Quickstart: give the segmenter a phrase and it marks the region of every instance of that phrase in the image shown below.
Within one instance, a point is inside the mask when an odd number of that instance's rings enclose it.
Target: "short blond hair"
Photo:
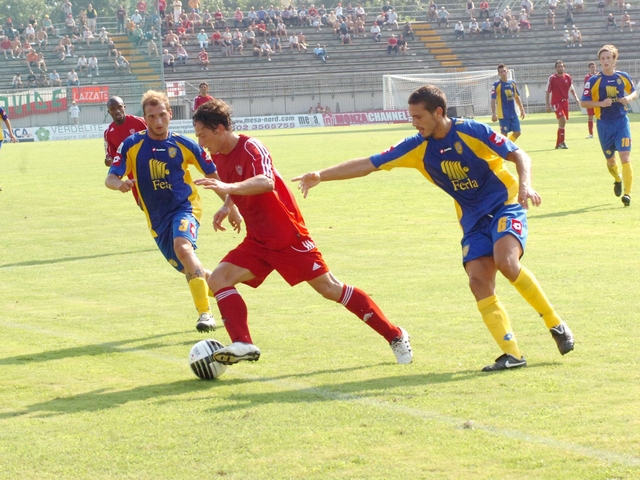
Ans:
[[[171,109],[170,102],[165,92],[158,91],[152,90],[148,90],[143,96],[141,102],[142,107],[143,115],[145,114],[145,110],[147,105],[155,106],[158,105],[164,105],[169,112]]]
[[[617,61],[618,57],[618,52],[617,48],[613,45],[607,44],[609,45],[607,45],[602,46],[598,52],[598,56],[599,60],[600,58],[601,53],[606,51],[610,53],[612,55],[614,62]]]

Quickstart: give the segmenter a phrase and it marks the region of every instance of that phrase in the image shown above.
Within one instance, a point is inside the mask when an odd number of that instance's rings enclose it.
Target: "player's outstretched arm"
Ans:
[[[519,178],[519,187],[518,202],[524,209],[528,209],[530,200],[531,204],[537,207],[541,204],[541,197],[531,186],[531,159],[528,154],[521,149],[517,150],[512,152],[507,157],[508,160],[516,164],[516,168]]]
[[[105,184],[107,188],[120,191],[126,193],[130,191],[133,187],[135,183],[135,179],[129,179],[121,180],[121,178],[114,174],[108,174],[105,180]]]
[[[304,174],[296,177],[291,180],[294,182],[299,181],[298,189],[303,193],[303,197],[306,198],[310,189],[318,185],[321,181],[340,180],[361,177],[379,170],[373,164],[368,156],[364,158],[353,159],[331,167],[321,170]]]

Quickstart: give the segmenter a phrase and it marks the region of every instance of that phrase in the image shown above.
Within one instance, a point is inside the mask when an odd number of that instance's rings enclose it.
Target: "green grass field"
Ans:
[[[520,144],[533,158],[534,185],[544,200],[529,216],[529,241],[523,263],[536,274],[547,294],[576,335],[576,351],[562,358],[541,319],[503,278],[498,279],[498,294],[508,310],[528,368],[488,375],[479,370],[500,354],[479,315],[460,262],[459,233],[451,199],[414,171],[381,172],[362,179],[322,184],[299,202],[309,227],[332,271],[343,281],[367,290],[390,318],[410,332],[415,355],[413,365],[400,366],[384,341],[338,304],[324,300],[305,284],[291,288],[275,274],[258,290],[239,286],[248,305],[253,338],[262,351],[260,362],[232,366],[217,382],[198,381],[187,366],[189,347],[204,337],[194,330],[196,316],[185,280],[164,261],[131,197],[105,189],[102,140],[5,145],[0,154],[0,334],[0,478],[15,479],[636,479],[640,478],[640,319],[638,297],[640,290],[640,197],[626,209],[616,196],[596,139],[586,140],[586,118],[578,115],[567,124],[567,151],[554,151],[555,123],[550,115],[535,115],[524,122]],[[350,158],[376,153],[414,132],[408,125],[266,132],[259,135],[274,155],[276,168],[286,178]],[[244,234],[214,232],[209,223],[220,202],[216,196],[205,191],[205,218],[200,233],[198,256],[210,269]],[[222,328],[206,337],[230,342]],[[633,122],[633,135],[640,139],[640,122]]]

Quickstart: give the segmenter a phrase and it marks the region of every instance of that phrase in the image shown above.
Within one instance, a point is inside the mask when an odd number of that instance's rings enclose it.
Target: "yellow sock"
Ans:
[[[540,315],[546,324],[547,328],[551,328],[561,323],[561,319],[556,313],[553,307],[550,303],[534,275],[523,266],[516,280],[512,284],[521,295]]]
[[[511,355],[518,359],[522,359],[522,355],[518,347],[516,339],[511,329],[509,318],[504,308],[496,295],[477,301],[478,308],[487,327],[498,345],[503,352]]]
[[[205,279],[201,277],[196,277],[189,281],[189,286],[198,314],[207,313],[211,313],[209,299],[207,295],[208,291],[209,291],[207,283]]]
[[[622,180],[617,163],[614,164],[614,166],[610,166],[607,162],[607,167],[609,171],[610,174],[614,177],[615,181],[619,181],[618,182]]]
[[[510,141],[515,142],[516,140],[516,139],[513,134],[513,132],[509,132],[507,136],[507,137]]]
[[[622,173],[624,188],[624,194],[630,195],[633,181],[633,173],[631,163],[622,163]]]

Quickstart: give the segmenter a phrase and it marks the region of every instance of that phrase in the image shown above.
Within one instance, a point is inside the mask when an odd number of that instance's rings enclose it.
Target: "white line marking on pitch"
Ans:
[[[350,401],[425,420],[433,420],[459,429],[466,420],[433,412],[344,393],[329,391],[305,384],[283,380],[275,380],[253,375],[244,374],[235,369],[228,371],[226,375],[248,380],[272,384],[282,388],[303,390],[308,393],[332,400]],[[530,434],[518,431],[474,423],[473,428],[495,435],[556,449],[560,449],[597,460],[632,467],[640,467],[640,458],[630,455],[596,449],[573,443],[542,436]],[[158,359],[177,364],[184,364],[188,359],[154,353],[147,350],[128,347],[124,346],[120,347],[121,342],[98,342],[92,346]],[[54,337],[71,339],[85,344],[94,340],[77,336],[76,334],[42,329],[28,325],[4,322],[0,325],[11,328],[27,330]]]

